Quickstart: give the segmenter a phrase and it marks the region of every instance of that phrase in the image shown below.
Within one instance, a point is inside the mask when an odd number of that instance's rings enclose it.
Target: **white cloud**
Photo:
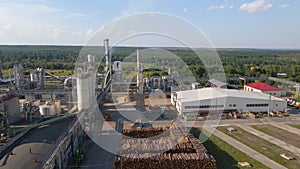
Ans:
[[[208,10],[210,11],[220,9],[232,9],[235,7],[232,5],[212,5],[214,6],[210,6]]]
[[[185,7],[183,10],[184,13],[187,13],[188,11],[187,7],[186,9]]]
[[[81,37],[82,35],[82,31],[77,31],[75,32],[71,32],[71,36],[74,37]]]
[[[54,40],[55,38],[55,40],[60,38],[62,33],[64,32],[64,30],[60,28],[55,28],[54,27],[53,32],[52,36]]]
[[[77,27],[72,25],[71,27],[67,22],[78,23],[83,21],[81,20],[90,17],[83,13],[76,11],[71,11],[50,6],[42,4],[18,3],[1,3],[0,8],[0,44],[45,44],[76,43],[81,44],[86,41],[85,35],[87,28],[82,24]],[[78,33],[81,31],[83,33]]]
[[[69,13],[71,14],[67,15],[67,17],[72,18],[84,19],[88,17],[89,16],[83,13]]]
[[[95,33],[95,30],[93,29],[89,29],[86,31],[85,38],[88,39]]]
[[[250,13],[258,11],[265,11],[271,8],[272,8],[272,3],[268,2],[267,2],[264,0],[256,0],[254,1],[249,3],[245,3],[241,5],[239,9],[242,10],[246,11],[246,12]]]
[[[287,4],[283,4],[278,7],[280,8],[288,8],[290,6]]]

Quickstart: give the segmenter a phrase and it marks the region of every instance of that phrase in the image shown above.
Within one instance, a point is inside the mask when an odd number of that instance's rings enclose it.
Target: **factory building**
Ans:
[[[277,97],[285,96],[286,95],[286,91],[282,89],[272,86],[262,82],[255,82],[253,83],[246,84],[244,85],[244,89],[245,91],[258,92],[268,94],[270,94]]]
[[[200,89],[183,91],[172,93],[171,98],[171,102],[176,108],[179,113],[185,116],[189,116],[190,118],[194,119],[202,112],[206,113],[211,111],[218,112],[231,112],[235,111],[242,112],[268,112],[268,110],[272,111],[274,110],[283,112],[287,107],[286,101],[273,96],[270,96],[263,93],[252,92],[241,90],[233,90],[218,88],[204,88]]]

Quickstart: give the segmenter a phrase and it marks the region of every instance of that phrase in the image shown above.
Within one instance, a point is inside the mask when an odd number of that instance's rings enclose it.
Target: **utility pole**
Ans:
[[[244,87],[246,83],[246,79],[242,77],[239,77],[240,80],[243,80],[244,83],[243,84]]]

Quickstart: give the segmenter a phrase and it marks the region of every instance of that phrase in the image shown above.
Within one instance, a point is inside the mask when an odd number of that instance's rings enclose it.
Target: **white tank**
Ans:
[[[50,115],[52,115],[52,116],[57,114],[57,110],[55,104],[53,104],[49,106],[50,110]]]
[[[50,114],[50,106],[46,105],[41,105],[40,104],[39,109],[41,116],[49,116]]]
[[[89,102],[90,100],[90,92],[89,90],[90,86],[89,77],[85,77],[85,76],[81,74],[81,75],[79,74],[77,78],[77,94],[78,110],[80,111],[84,109],[88,109],[90,106]]]

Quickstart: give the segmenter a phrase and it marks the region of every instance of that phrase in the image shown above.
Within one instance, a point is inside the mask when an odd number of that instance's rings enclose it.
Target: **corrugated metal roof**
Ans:
[[[282,90],[282,89],[272,86],[262,82],[256,82],[252,83],[246,84],[244,85],[250,87],[263,91],[278,91]]]

